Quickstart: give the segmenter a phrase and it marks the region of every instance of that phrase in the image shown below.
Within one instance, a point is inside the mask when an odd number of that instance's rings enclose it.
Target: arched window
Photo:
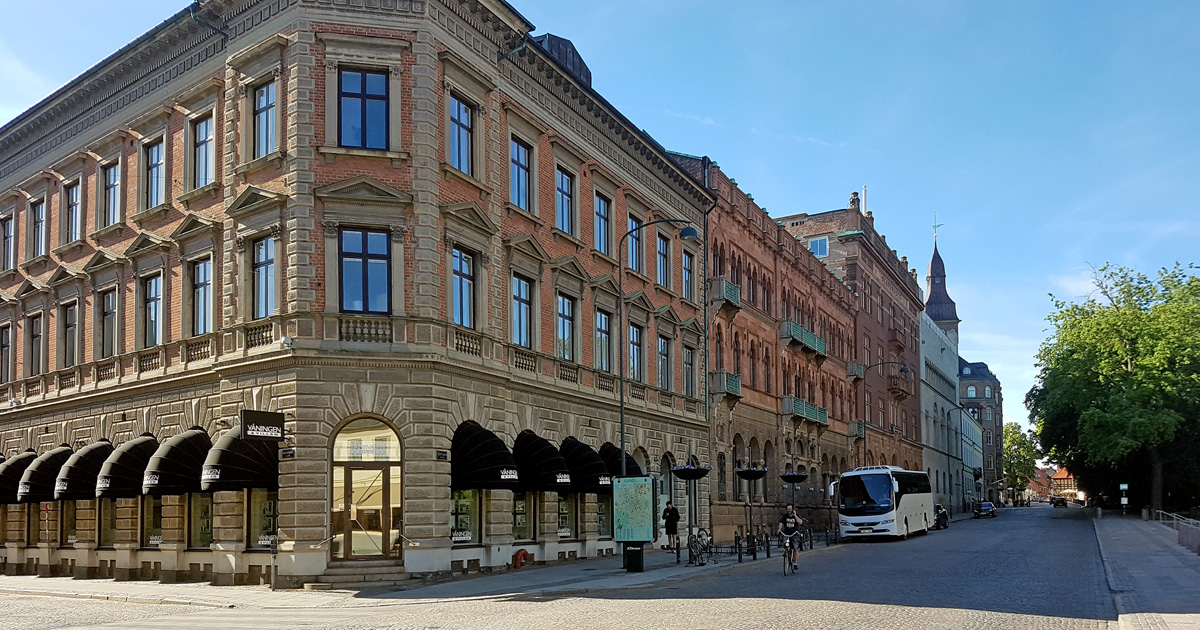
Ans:
[[[985,417],[987,421],[992,421],[993,419],[993,411],[991,407],[989,407],[985,409]]]
[[[975,398],[977,393],[976,387],[972,385],[967,387],[967,398]]]
[[[771,376],[770,359],[764,350],[763,365],[763,371],[764,389],[767,393],[771,393]]]
[[[992,391],[990,386],[985,386],[984,393],[984,397],[988,399],[992,398]]]
[[[721,332],[718,330],[715,336],[715,362],[717,370],[724,370],[723,340]]]
[[[726,457],[725,453],[718,453],[717,460],[718,494],[718,500],[726,501],[727,492],[726,488],[727,482],[727,478]]]
[[[757,387],[757,373],[756,360],[757,356],[756,349],[754,342],[751,342],[749,353],[749,364],[750,369],[749,378],[749,384],[752,388]]]
[[[733,373],[737,375],[741,375],[740,365],[741,367],[740,342],[739,337],[735,334],[732,348],[733,352]]]

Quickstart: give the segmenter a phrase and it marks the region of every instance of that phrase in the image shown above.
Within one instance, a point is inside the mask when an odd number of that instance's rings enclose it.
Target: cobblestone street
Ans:
[[[955,522],[950,529],[903,541],[860,542],[804,554],[799,575],[784,578],[779,556],[739,565],[723,558],[718,569],[659,584],[583,594],[530,595],[515,591],[506,595],[450,597],[454,584],[391,594],[371,593],[331,605],[314,597],[312,607],[303,607],[303,594],[279,594],[288,607],[242,606],[230,609],[74,601],[56,606],[55,599],[0,595],[8,607],[27,607],[15,628],[245,628],[412,629],[601,628],[622,627],[655,629],[786,628],[1009,628],[1025,630],[1044,628],[1118,628],[1092,521],[1051,519],[1050,508],[1004,509],[998,519]],[[506,578],[499,575],[456,583],[476,590],[463,593],[487,592],[486,580],[502,591]],[[326,599],[336,594],[312,594]]]

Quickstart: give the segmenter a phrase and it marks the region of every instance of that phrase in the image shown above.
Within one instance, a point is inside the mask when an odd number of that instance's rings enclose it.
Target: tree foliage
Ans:
[[[1081,471],[1109,469],[1136,461],[1148,462],[1150,470],[1120,472],[1125,475],[1140,474],[1151,477],[1151,504],[1161,510],[1163,466],[1177,465],[1175,443],[1195,441],[1200,405],[1200,280],[1192,271],[1193,267],[1164,269],[1152,278],[1124,267],[1107,265],[1093,271],[1094,293],[1081,303],[1054,300],[1055,311],[1049,316],[1053,334],[1040,346],[1038,381],[1025,398],[1041,442],[1049,458],[1072,469],[1085,487],[1089,485]]]
[[[1035,438],[1024,431],[1018,423],[1012,422],[1005,424],[1003,428],[1003,459],[1007,486],[1018,492],[1022,491],[1034,477],[1037,471],[1038,449]]]

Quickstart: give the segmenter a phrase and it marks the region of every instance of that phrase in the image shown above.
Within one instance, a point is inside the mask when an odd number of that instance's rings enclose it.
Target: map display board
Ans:
[[[651,476],[638,476],[634,477],[618,477],[613,480],[614,541],[623,543],[652,542],[657,539],[657,520],[655,511],[656,499],[656,484]]]

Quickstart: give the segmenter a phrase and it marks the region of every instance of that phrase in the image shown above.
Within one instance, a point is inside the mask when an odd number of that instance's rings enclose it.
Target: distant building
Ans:
[[[1037,498],[1045,498],[1053,495],[1052,478],[1058,471],[1051,467],[1046,468],[1038,468],[1033,477],[1029,481],[1027,485],[1027,495]]]
[[[1001,383],[984,362],[973,363],[959,358],[960,399],[963,407],[980,422],[983,435],[983,476],[982,499],[990,502],[1006,497],[1003,488],[1004,481],[1003,464],[1003,419]]]
[[[944,265],[935,243],[927,283],[926,311],[920,315],[921,380],[920,399],[922,414],[923,461],[935,494],[935,500],[953,512],[967,502],[964,489],[974,490],[974,478],[972,472],[964,469],[962,458],[963,447],[958,390],[958,320],[955,305],[946,292]]]
[[[1071,499],[1079,499],[1081,495],[1076,484],[1075,477],[1065,468],[1060,468],[1055,472],[1051,478],[1051,486],[1054,496],[1062,496]]]

